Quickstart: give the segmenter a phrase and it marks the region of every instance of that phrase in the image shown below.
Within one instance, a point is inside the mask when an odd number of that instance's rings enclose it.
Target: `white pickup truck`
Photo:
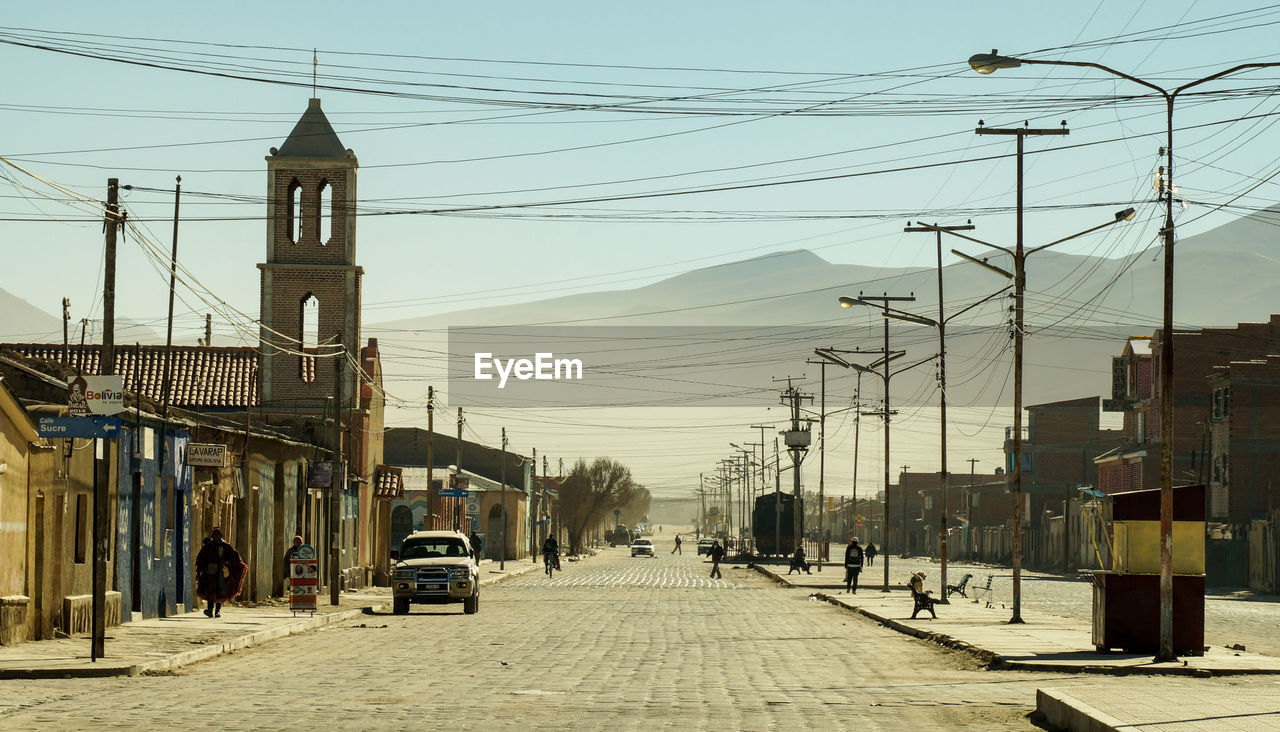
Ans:
[[[411,603],[428,604],[462,603],[465,614],[473,614],[478,611],[479,591],[479,568],[472,555],[468,539],[464,534],[452,531],[417,531],[404,538],[392,571],[393,613],[399,615],[408,614]]]

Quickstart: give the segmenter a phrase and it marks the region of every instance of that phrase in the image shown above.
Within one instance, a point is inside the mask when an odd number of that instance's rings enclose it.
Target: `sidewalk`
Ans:
[[[938,619],[933,620],[925,613],[911,621],[912,600],[904,585],[890,585],[892,591],[884,593],[880,582],[868,582],[865,571],[857,595],[843,594],[843,567],[826,565],[821,573],[787,575],[781,571],[786,565],[756,565],[756,570],[787,585],[815,590],[818,598],[857,612],[896,630],[943,645],[976,653],[995,668],[1083,673],[1214,675],[1249,674],[1280,674],[1280,658],[1213,647],[1203,657],[1190,656],[1173,663],[1154,663],[1150,654],[1098,653],[1091,642],[1091,627],[1086,621],[1023,610],[1024,624],[1007,624],[1011,611],[997,603],[993,607],[954,595],[951,604],[937,606]]]
[[[166,618],[152,618],[107,628],[105,645],[106,657],[90,662],[90,638],[85,635],[0,647],[0,679],[19,679],[130,676],[184,666],[275,639],[335,624],[364,614],[368,609],[389,610],[391,599],[390,587],[371,587],[341,594],[338,606],[329,605],[327,595],[321,597],[315,615],[290,613],[286,599],[278,598],[251,606],[225,605],[220,619],[212,619],[197,611]],[[482,588],[542,567],[526,560],[506,562],[506,572],[499,572],[495,562],[485,561],[481,564]]]
[[[937,620],[922,612],[916,620],[910,619],[913,603],[904,585],[892,585],[889,593],[882,592],[883,585],[864,572],[857,594],[843,594],[843,567],[825,565],[821,573],[785,575],[786,564],[756,565],[755,570],[787,586],[811,590],[815,598],[863,615],[897,631],[978,656],[994,669],[1126,675],[1177,675],[1195,677],[1249,674],[1280,674],[1280,658],[1213,647],[1203,656],[1165,663],[1154,663],[1150,654],[1098,653],[1091,643],[1091,628],[1086,621],[1023,610],[1023,624],[1008,625],[1011,611],[997,603],[992,606],[954,595],[950,604],[936,606]],[[1098,730],[1115,729],[1126,730],[1160,724],[1160,729],[1204,729],[1211,723],[1215,729],[1235,729],[1232,723],[1247,724],[1247,729],[1280,728],[1280,702],[1275,694],[1248,687],[1179,688],[1175,694],[1130,693],[1123,685],[1114,681],[1065,689],[1042,688],[1037,691],[1037,708],[1048,722],[1061,728]]]

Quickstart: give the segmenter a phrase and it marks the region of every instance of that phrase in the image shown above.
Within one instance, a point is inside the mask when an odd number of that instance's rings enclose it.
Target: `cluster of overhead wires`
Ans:
[[[860,71],[574,63],[292,47],[0,26],[0,46],[34,59],[67,59],[108,68],[265,88],[293,88],[344,102],[325,109],[345,143],[398,154],[362,161],[366,180],[394,176],[395,185],[373,185],[351,204],[364,227],[415,227],[418,220],[464,226],[476,221],[511,227],[578,226],[593,233],[643,228],[652,234],[713,241],[638,265],[569,267],[560,274],[498,280],[482,291],[438,275],[418,291],[382,287],[363,298],[364,320],[631,287],[749,257],[765,271],[799,249],[837,254],[855,249],[869,261],[856,281],[799,281],[717,290],[668,304],[574,312],[537,310],[512,326],[722,323],[692,361],[635,350],[593,354],[602,377],[615,378],[619,399],[592,408],[673,408],[728,398],[772,402],[775,384],[734,381],[742,368],[795,372],[817,341],[874,342],[880,324],[873,312],[841,317],[810,307],[856,288],[886,291],[927,286],[920,267],[901,267],[902,251],[929,252],[887,226],[914,221],[1010,219],[1012,146],[1005,140],[974,137],[974,121],[993,126],[1068,124],[1072,137],[1029,149],[1026,217],[1047,220],[1083,219],[1134,204],[1139,220],[1085,240],[1084,247],[1054,260],[1052,281],[1031,280],[1027,296],[1027,335],[1042,342],[1115,338],[1099,322],[1155,329],[1151,307],[1126,295],[1134,274],[1159,253],[1161,145],[1165,123],[1162,97],[1107,76],[1060,69],[975,82],[966,65],[949,62]],[[105,120],[166,130],[162,135],[107,142],[88,137],[0,151],[0,226],[75,225],[103,219],[101,196],[79,182],[108,171],[135,180],[124,200],[126,237],[167,292],[171,261],[158,225],[166,223],[172,191],[145,183],[163,174],[200,174],[202,183],[183,191],[183,227],[261,232],[270,203],[249,184],[263,169],[239,163],[226,151],[277,144],[298,115],[289,112],[151,104],[107,106],[53,105],[7,99],[0,114],[21,120]],[[1280,113],[1278,70],[1234,78],[1187,93],[1179,102],[1178,191],[1180,228],[1219,211],[1280,225],[1274,205],[1280,153],[1269,153]],[[472,416],[553,430],[564,449],[592,453],[597,434],[644,434],[644,441],[611,450],[620,457],[663,459],[662,481],[676,482],[706,456],[688,437],[729,430],[760,418],[758,408],[734,407],[701,420],[668,417],[592,418],[562,410],[509,411],[497,400],[475,406]],[[1007,303],[998,298],[955,322],[976,332],[952,353],[948,386],[961,434],[981,435],[1009,395]],[[1085,60],[1122,49],[1143,49],[1150,59],[1177,42],[1256,31],[1280,23],[1280,4],[1141,26],[1134,20],[1117,32],[1050,48],[1018,50],[1022,56]],[[388,401],[414,423],[425,407],[425,386],[447,380],[447,327],[441,320],[365,326],[380,341]],[[180,258],[175,270],[179,332],[199,333],[205,313],[213,313],[222,340],[303,356],[298,335],[273,331],[189,260]],[[806,311],[790,344],[752,342],[729,314]],[[937,381],[925,375],[893,398],[904,435],[928,435],[912,416],[938,402]],[[501,145],[422,152],[404,141],[459,130],[501,131]],[[1217,62],[1216,66],[1166,64],[1147,78],[1170,87],[1253,56]],[[895,202],[838,195],[855,187],[908,186],[920,199]],[[810,145],[738,147],[753,134],[811,136]],[[903,348],[924,354],[934,336],[925,328],[894,335]],[[833,423],[827,447],[846,449],[853,415]],[[827,136],[839,124],[875,125],[876,135]],[[827,384],[848,405],[853,375],[840,373]],[[583,162],[626,154],[645,159],[632,168]],[[321,343],[312,356],[356,360],[333,343]],[[1048,175],[1046,159],[1085,161]],[[943,310],[958,311],[970,301],[950,294]],[[510,179],[492,176],[496,165],[518,166]],[[687,154],[703,146],[721,149],[716,157]],[[672,155],[656,165],[649,158],[665,145]],[[753,226],[769,234],[732,240]],[[1078,367],[1028,363],[1047,370]]]

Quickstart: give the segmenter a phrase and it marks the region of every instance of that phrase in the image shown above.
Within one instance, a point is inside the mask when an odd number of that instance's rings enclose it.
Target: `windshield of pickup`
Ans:
[[[465,557],[468,553],[466,546],[461,539],[450,537],[415,539],[408,539],[403,543],[400,554],[400,559],[405,560],[444,557]]]

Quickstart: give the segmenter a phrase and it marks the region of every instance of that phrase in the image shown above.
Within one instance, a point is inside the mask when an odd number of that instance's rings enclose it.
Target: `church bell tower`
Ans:
[[[265,410],[282,413],[317,414],[325,410],[326,398],[335,394],[336,360],[342,359],[344,407],[359,405],[353,364],[359,363],[361,288],[363,269],[356,264],[356,178],[358,163],[354,151],[344,148],[322,110],[320,100],[313,98],[287,139],[267,156],[266,262],[258,265],[261,272],[261,399]]]

